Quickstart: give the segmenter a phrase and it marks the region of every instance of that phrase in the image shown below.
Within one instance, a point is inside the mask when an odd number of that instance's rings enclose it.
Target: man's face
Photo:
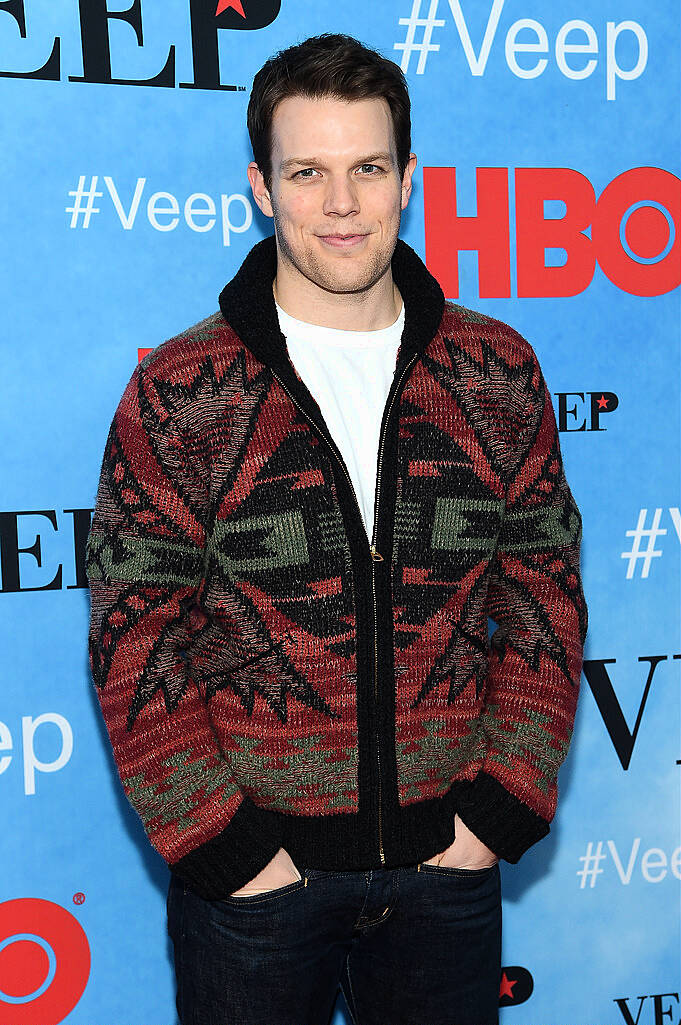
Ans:
[[[386,102],[383,98],[346,101],[334,98],[314,99],[295,95],[282,101],[275,110],[272,127],[272,188],[268,194],[255,164],[249,165],[249,177],[261,209],[273,218],[280,257],[287,263],[287,272],[302,276],[327,292],[349,293],[367,290],[388,270],[398,235],[401,212],[407,205],[416,157],[412,154],[402,179],[398,172],[391,116]]]

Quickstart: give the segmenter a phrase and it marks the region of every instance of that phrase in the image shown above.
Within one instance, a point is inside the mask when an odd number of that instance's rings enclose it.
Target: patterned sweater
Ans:
[[[89,653],[93,678],[125,794],[140,817],[150,842],[175,872],[206,899],[220,899],[253,878],[283,845],[297,864],[341,870],[396,866],[428,859],[454,842],[454,813],[499,857],[513,863],[547,833],[557,805],[557,772],[567,753],[575,715],[587,622],[579,565],[582,519],[565,478],[552,403],[532,345],[506,324],[449,302],[414,250],[398,240],[391,268],[405,305],[405,326],[381,429],[373,532],[368,538],[346,467],[313,398],[290,363],[271,294],[277,254],[272,236],[256,245],[219,296],[219,311],[151,350],[135,368],[113,417],[105,448],[86,556],[91,602]]]

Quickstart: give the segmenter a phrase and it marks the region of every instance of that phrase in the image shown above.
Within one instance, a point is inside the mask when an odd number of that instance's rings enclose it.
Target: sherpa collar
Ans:
[[[285,371],[288,363],[285,339],[280,329],[272,288],[276,270],[276,242],[273,234],[258,243],[248,253],[236,275],[224,286],[219,296],[219,303],[222,314],[244,343],[259,360],[276,370]],[[423,350],[438,330],[444,310],[444,295],[438,283],[412,248],[398,238],[391,264],[393,277],[403,299],[405,308],[405,322],[400,351],[400,361]]]

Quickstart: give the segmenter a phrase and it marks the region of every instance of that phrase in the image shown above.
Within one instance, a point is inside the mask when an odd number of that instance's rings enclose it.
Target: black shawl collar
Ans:
[[[280,329],[272,288],[276,270],[276,242],[273,234],[258,243],[248,253],[236,275],[224,286],[219,296],[219,307],[226,320],[257,359],[271,367],[274,371],[289,377],[290,365],[287,355],[285,339]],[[403,299],[405,308],[405,323],[400,351],[400,363],[425,349],[439,327],[444,309],[444,295],[438,283],[412,248],[398,238],[391,264],[393,278]]]

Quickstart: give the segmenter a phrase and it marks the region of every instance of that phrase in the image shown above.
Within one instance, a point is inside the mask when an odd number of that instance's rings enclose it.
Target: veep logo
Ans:
[[[601,415],[612,413],[618,408],[619,402],[618,396],[614,392],[600,390],[587,392],[555,392],[557,399],[557,416],[559,432],[604,431],[608,428],[600,424]],[[585,395],[589,398],[585,404]]]
[[[679,994],[675,992],[642,995],[635,998],[638,1002],[638,1008],[635,1018],[633,1013],[636,1009],[633,997],[625,997],[615,998],[614,1002],[620,1011],[626,1025],[670,1025],[679,1025],[681,1018],[676,1017],[679,1007]],[[632,1004],[631,1009],[629,1005],[630,999]]]
[[[542,77],[554,53],[558,70],[566,79],[574,81],[589,79],[599,64],[599,50],[604,51],[606,91],[608,101],[615,101],[617,80],[637,80],[644,72],[648,59],[648,40],[644,28],[636,21],[606,22],[605,41],[600,43],[596,29],[591,23],[579,18],[570,19],[558,30],[554,45],[550,45],[548,33],[544,25],[533,18],[523,17],[514,21],[505,34],[504,55],[508,70],[519,79],[532,80]],[[441,34],[447,19],[437,16],[440,0],[412,0],[410,16],[399,19],[399,25],[406,27],[405,39],[394,43],[394,50],[402,51],[401,68],[405,73],[409,70],[411,55],[418,55],[416,74],[424,74],[429,53],[441,51],[441,42],[432,42],[434,30]],[[448,0],[448,4],[467,64],[473,76],[483,77],[496,38],[505,0],[492,0],[481,45],[476,54],[461,0]],[[469,4],[469,15],[477,7],[482,9],[482,4]],[[621,64],[623,47],[625,64]],[[451,65],[459,72],[454,60]],[[443,2],[441,12],[445,14]]]
[[[0,594],[45,590],[60,590],[63,586],[63,565],[56,557],[44,562],[43,541],[49,538],[47,545],[52,552],[51,539],[59,530],[56,511],[52,509],[42,510],[0,511]],[[85,571],[85,557],[87,538],[91,523],[93,508],[63,509],[64,514],[71,515],[71,529],[68,544],[73,562],[75,582],[66,584],[66,589],[87,587],[88,583]],[[20,560],[21,555],[32,556],[32,561]]]
[[[64,1020],[77,1004],[85,989],[90,973],[91,955],[87,937],[80,923],[65,908],[51,901],[34,898],[22,898],[0,902],[0,1021],[5,1025],[56,1025]]]
[[[36,794],[36,773],[49,774],[61,771],[69,762],[73,753],[74,745],[72,728],[68,719],[57,712],[45,712],[35,717],[26,715],[21,718],[21,753],[17,752],[16,757],[21,759],[23,770],[23,781],[24,793],[27,797]],[[8,725],[0,719],[0,776],[10,767],[15,755],[1,753],[14,751],[13,737]],[[46,759],[40,757],[38,753],[39,746],[43,755],[49,750],[50,756]],[[52,729],[44,730],[45,726],[55,726],[56,732]],[[40,735],[40,743],[36,740]]]
[[[280,10],[281,0],[188,0],[190,17],[189,24],[192,51],[193,81],[179,83],[180,88],[236,91],[245,87],[221,84],[220,77],[218,31],[222,29],[235,30],[250,30],[263,28],[275,20]],[[133,31],[128,33],[139,49],[144,45],[141,0],[135,0],[124,10],[108,11],[106,0],[79,0],[80,29],[83,75],[69,75],[68,81],[102,84],[170,88],[175,87],[175,45],[170,45],[164,66],[150,78],[116,78],[112,76],[109,29],[113,20],[127,23]],[[42,66],[28,70],[0,70],[0,77],[59,81],[61,77],[61,38],[45,39],[41,50],[46,52],[51,44],[51,51]],[[27,39],[25,0],[13,0],[0,3],[0,12],[14,19],[22,39]],[[32,34],[39,35],[40,21],[33,19]]]
[[[615,658],[591,659],[584,660],[583,673],[589,685],[622,768],[626,771],[629,767],[656,669],[660,663],[668,661],[668,655],[638,656],[638,662],[648,663],[647,679],[644,683],[634,725],[630,728],[626,720],[606,666],[617,662]],[[671,660],[681,660],[681,653],[674,653]]]
[[[615,177],[597,199],[591,182],[581,173],[571,168],[518,168],[514,171],[516,284],[518,297],[567,297],[582,293],[593,280],[596,263],[615,286],[632,295],[657,296],[673,290],[681,281],[681,244],[678,233],[681,222],[681,183],[676,175],[656,167],[636,167]],[[450,299],[459,297],[458,252],[471,249],[478,252],[479,297],[511,297],[511,255],[508,168],[476,168],[477,215],[464,217],[457,211],[456,167],[425,167],[423,171],[426,263]],[[559,214],[550,216],[548,204],[560,204]],[[558,266],[546,257],[557,253],[562,261]]]

